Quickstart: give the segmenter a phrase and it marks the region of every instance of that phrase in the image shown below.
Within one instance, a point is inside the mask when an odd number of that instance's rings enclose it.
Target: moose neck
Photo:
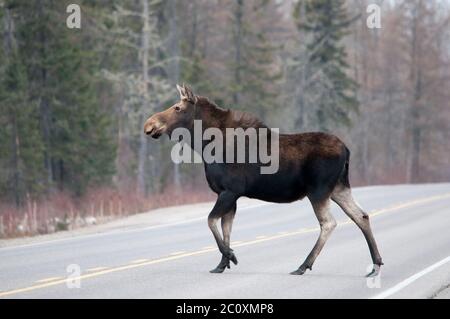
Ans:
[[[203,157],[203,152],[207,144],[211,143],[213,139],[203,139],[205,135],[205,130],[213,128],[222,132],[221,136],[223,145],[227,144],[227,128],[233,129],[238,128],[246,129],[251,128],[257,129],[262,128],[267,128],[267,126],[255,116],[249,113],[222,108],[209,101],[207,98],[202,97],[198,97],[194,112],[194,119],[193,124],[190,130],[191,138],[190,147]],[[218,137],[219,135],[214,134],[214,139]],[[226,151],[224,147],[222,151]]]
[[[201,120],[202,122],[203,131],[209,128],[218,128],[224,130],[227,126],[228,121],[229,117],[231,111],[222,108],[216,105],[211,102],[206,98],[202,97],[198,97],[198,100],[196,105],[195,114],[195,120]]]
[[[201,129],[199,127],[199,123],[194,124],[190,130],[191,136],[191,148],[195,150],[199,153],[201,153],[206,144],[210,141],[203,141],[203,135],[206,129],[211,128],[217,128],[221,130],[223,134],[225,134],[225,130],[228,124],[230,116],[230,110],[223,109],[212,103],[206,98],[202,97],[198,97],[198,100],[195,106],[194,117],[194,121],[200,121]],[[195,144],[194,141],[196,140],[200,140],[203,142]]]

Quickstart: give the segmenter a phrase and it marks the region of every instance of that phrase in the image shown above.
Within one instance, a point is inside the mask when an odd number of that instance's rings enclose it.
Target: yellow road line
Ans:
[[[94,268],[90,268],[85,271],[89,272],[94,272],[108,269],[110,267],[96,267]]]
[[[141,267],[160,263],[179,259],[190,256],[200,255],[209,252],[216,250],[217,249],[207,249],[175,256],[174,256],[157,259],[137,264],[131,264],[108,269],[100,271],[71,278],[71,281],[80,280],[97,277],[99,276],[117,272]],[[53,286],[60,285],[66,283],[66,279],[62,279],[56,281],[35,285],[28,287],[7,291],[0,293],[0,297],[4,297],[35,290]]]
[[[51,282],[56,280],[60,280],[64,277],[48,277],[50,278],[45,278],[40,280],[34,281],[37,283],[44,283]]]
[[[394,205],[387,208],[378,210],[373,210],[375,211],[371,212],[370,216],[376,216],[395,210],[411,207],[418,205],[427,203],[443,199],[450,198],[450,193],[439,195],[438,195],[411,201],[406,202]]]
[[[178,251],[171,253],[170,256],[174,256],[186,253],[185,251]]]
[[[130,262],[128,263],[130,264],[139,264],[149,261],[149,259],[136,259],[138,260],[134,260]]]
[[[184,253],[174,256],[165,257],[153,260],[143,261],[139,260],[139,263],[130,264],[82,275],[75,278],[71,278],[71,280],[82,280],[97,277],[108,274],[147,266],[180,259],[187,257],[197,256],[218,250],[215,248],[207,248],[197,251]],[[439,200],[450,198],[450,193],[445,193],[447,194],[438,195],[420,199],[391,206],[387,208],[373,211],[368,215],[372,216],[378,216],[386,213],[427,203]],[[303,229],[299,231],[289,232],[268,237],[244,242],[236,245],[236,247],[246,246],[281,238],[295,236],[301,234],[309,233],[319,231],[320,227],[315,227],[313,228]],[[45,288],[63,284],[66,283],[66,279],[62,279],[30,286],[3,292],[0,292],[0,297],[5,297],[17,294]],[[349,220],[338,224],[340,226],[350,224]]]

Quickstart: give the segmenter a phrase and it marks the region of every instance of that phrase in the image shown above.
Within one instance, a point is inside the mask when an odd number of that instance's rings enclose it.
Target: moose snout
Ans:
[[[147,121],[144,125],[144,132],[146,135],[150,135],[154,129],[154,126],[152,122]]]
[[[161,124],[152,117],[153,118],[148,119],[144,125],[144,133],[147,135],[149,135],[154,138],[158,138],[162,135],[163,131],[161,126],[163,126]]]

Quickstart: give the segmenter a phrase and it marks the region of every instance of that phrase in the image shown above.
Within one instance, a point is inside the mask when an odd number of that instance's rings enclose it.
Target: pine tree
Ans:
[[[264,25],[267,15],[274,14],[269,2],[264,0],[256,0],[250,1],[236,0],[232,8],[232,49],[233,55],[230,67],[232,74],[231,81],[229,88],[232,98],[231,104],[235,107],[241,108],[255,113],[265,118],[269,110],[276,106],[276,80],[282,75],[274,67],[274,56],[276,48],[269,43],[267,36],[264,31],[268,26]],[[260,21],[260,25],[254,22]]]
[[[101,112],[95,91],[97,83],[96,73],[99,67],[97,60],[89,51],[83,48],[83,35],[81,31],[68,29],[65,25],[65,5],[57,1],[42,1],[36,0],[31,3],[27,1],[16,1],[14,8],[16,14],[21,17],[17,27],[17,44],[20,63],[24,68],[28,84],[26,93],[27,103],[35,106],[34,116],[27,118],[27,125],[38,125],[43,146],[40,153],[42,157],[41,167],[45,169],[45,177],[41,182],[48,191],[57,189],[70,191],[76,194],[82,194],[89,186],[109,180],[114,171],[114,141],[111,137],[111,123],[109,113]]]
[[[314,108],[311,120],[319,128],[323,130],[328,129],[333,125],[350,125],[349,113],[358,109],[358,102],[354,94],[357,85],[347,74],[348,65],[346,61],[346,52],[342,40],[347,33],[347,29],[353,20],[348,18],[344,0],[301,0],[296,4],[294,15],[298,29],[303,35],[307,42],[302,70],[305,80],[300,94],[307,95],[304,102],[306,108]]]
[[[180,82],[188,84],[199,94],[206,96],[213,97],[217,103],[221,104],[222,100],[218,98],[223,91],[221,87],[211,81],[211,77],[208,71],[208,62],[205,45],[201,46],[205,40],[202,36],[203,28],[207,28],[211,18],[208,14],[206,1],[196,0],[188,2],[180,2],[181,8],[177,11],[178,15],[177,20],[182,23],[180,30],[184,33],[180,37],[180,43],[182,59],[180,59],[181,73]]]
[[[109,20],[107,33],[114,35],[116,50],[125,62],[123,66],[117,70],[103,69],[104,73],[109,80],[117,84],[123,88],[123,97],[120,114],[118,116],[123,125],[124,144],[135,153],[132,163],[127,163],[131,174],[136,175],[136,191],[145,196],[148,191],[158,190],[160,183],[155,172],[155,161],[148,160],[158,155],[160,145],[153,146],[143,133],[142,126],[147,117],[167,102],[174,92],[167,80],[167,66],[170,59],[165,54],[158,24],[159,20],[158,15],[163,8],[162,0],[142,0],[135,3],[130,3],[123,6],[119,5],[114,6],[115,9]]]
[[[17,46],[17,36],[16,27],[17,17],[12,3],[5,3],[0,18],[2,22],[0,29],[3,35],[2,44],[0,55],[2,63],[0,70],[0,143],[0,193],[13,200],[17,206],[21,205],[27,193],[38,193],[43,190],[41,183],[43,170],[41,166],[42,160],[42,143],[36,114],[36,104],[27,102],[27,84],[26,71],[20,58]]]

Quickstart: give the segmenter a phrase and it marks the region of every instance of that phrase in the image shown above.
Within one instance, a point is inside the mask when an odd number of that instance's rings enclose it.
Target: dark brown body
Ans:
[[[349,156],[349,152],[343,143],[335,136],[322,133],[305,133],[303,134],[283,134],[279,135],[280,150],[279,169],[277,173],[269,175],[260,174],[260,164],[205,164],[206,177],[212,190],[219,194],[224,191],[230,191],[238,195],[273,202],[290,202],[301,199],[308,195],[317,198],[329,196],[340,178],[344,184],[348,185],[346,166]]]
[[[208,218],[208,222],[222,255],[222,260],[212,272],[219,273],[230,267],[230,260],[237,265],[237,260],[230,246],[231,227],[236,210],[236,200],[243,196],[279,203],[295,201],[306,197],[310,200],[321,228],[320,235],[313,249],[299,268],[292,274],[301,274],[310,269],[336,224],[330,212],[330,200],[335,201],[362,231],[368,243],[375,270],[369,275],[376,275],[382,262],[369,222],[369,217],[352,198],[348,175],[350,152],[341,140],[333,135],[322,133],[304,133],[300,134],[279,134],[279,168],[276,173],[265,175],[260,173],[261,163],[205,163],[206,178],[211,189],[218,194],[218,199]],[[171,135],[174,129],[181,127],[186,128],[193,133],[193,120],[202,120],[204,130],[211,127],[218,128],[225,133],[226,128],[266,128],[264,124],[255,117],[247,113],[222,109],[205,98],[196,96],[187,87],[178,87],[182,100],[170,108],[149,118],[144,127],[145,133],[155,138],[164,133]],[[217,227],[217,222],[221,218],[222,237]],[[205,141],[203,147],[209,142]]]

